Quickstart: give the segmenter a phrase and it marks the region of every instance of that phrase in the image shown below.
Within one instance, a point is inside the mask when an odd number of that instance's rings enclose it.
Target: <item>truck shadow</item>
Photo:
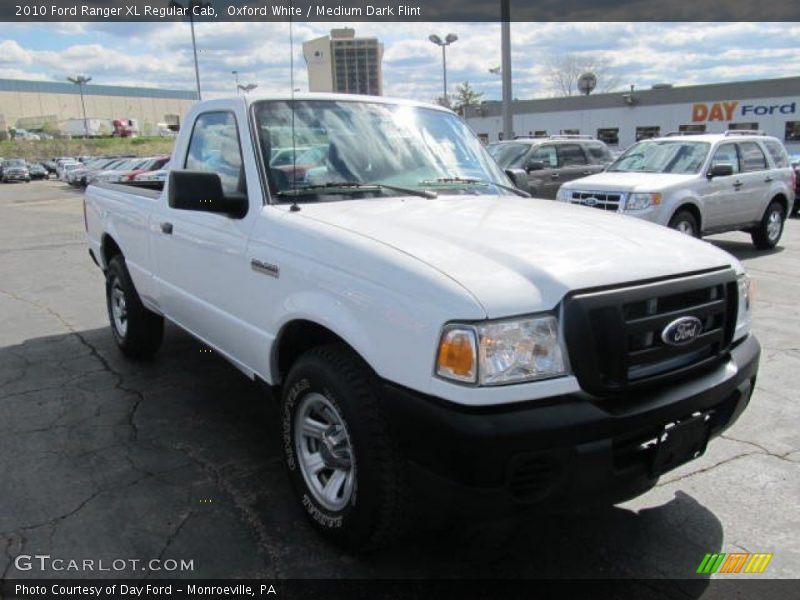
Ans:
[[[500,518],[484,523],[462,523],[442,531],[418,533],[379,553],[366,557],[351,557],[322,541],[309,525],[292,492],[281,460],[282,444],[278,408],[269,395],[196,340],[169,326],[163,348],[153,362],[129,362],[118,353],[107,328],[33,339],[0,350],[0,472],[6,473],[0,524],[12,556],[24,528],[25,547],[64,557],[154,557],[194,559],[194,572],[168,576],[203,577],[368,578],[413,579],[444,578],[692,578],[705,553],[720,551],[724,528],[714,513],[680,490],[665,504],[637,511],[617,507],[575,514],[533,518]],[[683,595],[698,597],[708,583],[706,578],[681,582]],[[13,572],[8,577],[45,576]],[[142,574],[113,573],[117,578]]]

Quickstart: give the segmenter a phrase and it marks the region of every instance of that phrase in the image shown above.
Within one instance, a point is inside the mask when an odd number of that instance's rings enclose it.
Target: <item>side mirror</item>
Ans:
[[[543,170],[545,167],[544,162],[539,160],[529,160],[526,165],[525,170],[529,172],[534,171]]]
[[[707,176],[709,180],[715,177],[731,176],[734,172],[733,170],[733,166],[729,164],[716,164],[708,171]]]
[[[527,173],[521,169],[513,169],[505,169],[505,172],[515,187],[521,190],[530,193],[528,182]]]
[[[220,177],[217,173],[204,171],[171,170],[169,174],[169,207],[177,209],[225,214],[234,218],[241,218],[246,214],[248,206],[247,198],[244,194],[228,195],[224,194]]]

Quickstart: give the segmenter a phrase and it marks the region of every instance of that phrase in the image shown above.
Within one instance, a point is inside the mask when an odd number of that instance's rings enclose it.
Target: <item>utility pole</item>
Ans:
[[[510,0],[500,0],[501,4],[501,53],[502,63],[501,67],[502,83],[502,104],[503,126],[503,139],[508,140],[513,139],[512,90],[511,48],[510,39]]]
[[[84,99],[83,86],[89,82],[93,78],[82,75],[79,75],[74,78],[68,76],[67,80],[79,86],[79,90],[81,102],[85,137],[89,138],[89,132]]]
[[[195,73],[198,100],[202,100],[196,42],[195,34],[194,21],[193,17],[195,9],[202,10],[211,7],[211,3],[200,0],[187,0],[185,5],[177,0],[171,0],[169,6],[185,10],[188,14],[190,23]]]

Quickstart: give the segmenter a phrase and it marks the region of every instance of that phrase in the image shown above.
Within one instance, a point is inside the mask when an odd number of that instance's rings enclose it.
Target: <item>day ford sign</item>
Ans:
[[[674,346],[681,346],[689,344],[696,340],[702,332],[702,322],[696,317],[687,316],[678,318],[667,325],[662,332],[661,337],[665,343]]]
[[[725,101],[710,103],[696,103],[692,105],[692,122],[731,121],[738,117],[771,115],[776,114],[790,115],[797,113],[797,101],[780,104],[762,104],[744,103],[737,101]]]

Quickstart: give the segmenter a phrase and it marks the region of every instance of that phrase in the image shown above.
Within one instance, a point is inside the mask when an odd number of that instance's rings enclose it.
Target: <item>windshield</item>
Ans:
[[[705,142],[692,142],[676,140],[649,140],[635,144],[628,149],[610,165],[607,171],[612,172],[637,172],[679,174],[691,174],[698,173],[701,169],[709,152],[710,144]]]
[[[489,153],[497,162],[503,168],[520,168],[525,155],[531,147],[529,144],[513,143],[496,143],[488,146],[487,149]]]
[[[26,164],[24,160],[18,159],[10,159],[12,160],[7,160],[2,163],[6,167],[24,167]]]
[[[507,178],[485,151],[477,138],[456,115],[432,108],[378,103],[331,100],[296,100],[293,116],[291,101],[268,101],[257,104],[254,110],[264,163],[269,165],[268,179],[272,193],[277,193],[282,201],[315,200],[323,196],[337,196],[348,183],[351,192],[360,185],[395,186],[416,190],[435,189],[439,193],[502,193],[494,184],[509,185]],[[284,197],[303,189],[318,190],[316,194]],[[400,191],[381,188],[380,193],[398,195]],[[278,158],[287,154],[290,158],[286,165]],[[291,161],[296,151],[297,161]]]

